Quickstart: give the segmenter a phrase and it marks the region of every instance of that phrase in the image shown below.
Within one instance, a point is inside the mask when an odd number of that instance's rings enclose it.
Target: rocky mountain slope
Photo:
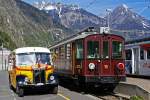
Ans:
[[[58,37],[63,37],[66,35],[62,33],[67,33],[68,30],[65,27],[58,23],[54,23],[50,16],[46,13],[20,0],[0,0],[0,31],[6,34],[7,34],[17,47],[28,46],[47,46]],[[5,42],[4,45],[5,45],[7,41],[1,40],[0,40],[1,42]]]
[[[150,21],[140,15],[138,15],[138,14],[134,12],[130,9],[124,4],[123,4],[119,6],[113,10],[109,17],[110,17],[110,24],[111,28],[115,29],[124,30],[143,30],[147,31],[150,30]]]

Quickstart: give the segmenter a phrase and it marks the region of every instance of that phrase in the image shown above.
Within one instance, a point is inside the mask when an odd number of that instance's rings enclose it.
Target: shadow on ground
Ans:
[[[114,92],[111,92],[101,87],[93,87],[95,86],[83,87],[77,86],[69,82],[60,82],[60,84],[59,85],[70,90],[71,91],[77,92],[83,94],[88,94],[96,96],[106,96],[111,94]]]

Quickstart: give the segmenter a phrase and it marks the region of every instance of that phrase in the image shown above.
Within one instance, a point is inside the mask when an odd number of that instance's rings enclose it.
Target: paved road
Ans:
[[[44,93],[34,92],[36,91],[32,92],[28,91],[24,97],[18,97],[15,92],[9,89],[8,80],[8,73],[5,71],[0,71],[0,100],[100,100],[100,99],[89,94],[85,94],[71,90],[70,90],[67,88],[60,86],[59,87],[59,91],[57,95],[53,94]]]

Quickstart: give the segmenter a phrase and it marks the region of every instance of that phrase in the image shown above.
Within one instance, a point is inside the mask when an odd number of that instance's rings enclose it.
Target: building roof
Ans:
[[[128,41],[127,40],[125,44],[129,44],[140,43],[145,43],[150,42],[150,37],[145,37],[147,38],[137,39]]]

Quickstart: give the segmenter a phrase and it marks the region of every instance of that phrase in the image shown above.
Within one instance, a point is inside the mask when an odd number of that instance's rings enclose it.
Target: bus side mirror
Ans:
[[[9,63],[10,66],[13,66],[13,62],[11,60]]]
[[[12,63],[12,60],[10,59],[9,58],[8,63]]]

